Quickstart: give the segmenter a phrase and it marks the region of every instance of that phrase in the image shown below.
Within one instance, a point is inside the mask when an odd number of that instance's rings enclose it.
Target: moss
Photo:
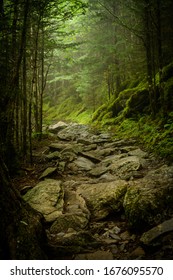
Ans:
[[[125,111],[124,112],[124,117],[134,117],[138,116],[138,114],[144,113],[147,109],[150,103],[149,98],[149,94],[148,90],[144,89],[144,90],[137,91],[131,96],[127,102],[127,106]]]
[[[141,230],[146,227],[150,227],[162,222],[165,218],[167,207],[172,205],[172,194],[173,190],[168,187],[161,187],[158,183],[154,183],[150,181],[145,181],[136,186],[129,187],[125,196],[124,203],[125,212],[129,225],[136,230]]]
[[[107,110],[107,104],[104,104],[98,108],[93,114],[92,116],[92,120],[93,122],[97,120],[99,119],[97,118],[99,118],[101,113],[106,110]]]

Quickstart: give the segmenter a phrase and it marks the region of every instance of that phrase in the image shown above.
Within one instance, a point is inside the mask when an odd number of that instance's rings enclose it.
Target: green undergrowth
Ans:
[[[163,68],[162,85],[163,93],[163,97],[156,95],[156,106],[157,111],[155,117],[151,116],[150,97],[147,84],[145,80],[134,84],[134,87],[127,85],[127,88],[120,92],[118,96],[111,99],[105,104],[98,108],[93,115],[92,120],[95,125],[115,132],[115,136],[121,138],[135,138],[145,146],[149,150],[160,156],[168,159],[172,161],[173,159],[173,63],[170,63],[169,65]],[[159,86],[159,73],[156,76],[156,94]]]
[[[156,117],[155,121],[149,116],[144,116],[138,119],[139,120],[127,119],[123,120],[123,121],[112,129],[115,131],[115,136],[122,138],[135,138],[141,143],[149,150],[162,157],[172,161],[173,159],[173,113],[168,114],[168,119],[166,123],[162,123],[160,116]]]
[[[74,97],[70,97],[65,100],[59,104],[54,104],[56,105],[52,106],[51,107],[49,103],[45,103],[43,107],[43,113],[44,125],[49,125],[56,122],[61,120],[68,121],[78,122],[84,124],[90,123],[92,115],[92,114],[91,110],[87,109],[82,103],[78,103],[72,98]]]

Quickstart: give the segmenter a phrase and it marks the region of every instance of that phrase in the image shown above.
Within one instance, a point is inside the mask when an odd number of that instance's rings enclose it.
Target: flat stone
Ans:
[[[92,161],[84,157],[79,157],[73,162],[74,164],[79,169],[77,170],[87,171],[91,170],[95,165],[94,164]]]
[[[91,152],[79,152],[79,155],[86,158],[90,160],[94,163],[99,163],[102,161],[97,157],[94,155],[96,154],[92,154]]]
[[[99,166],[94,167],[90,172],[89,170],[89,174],[90,176],[99,177],[104,174],[108,171],[108,168],[104,166],[101,165]]]

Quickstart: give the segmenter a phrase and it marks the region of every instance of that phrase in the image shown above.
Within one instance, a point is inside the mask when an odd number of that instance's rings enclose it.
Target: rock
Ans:
[[[97,148],[97,144],[89,144],[85,146],[84,145],[83,151],[88,152],[86,151],[96,150]]]
[[[70,228],[76,229],[78,231],[85,228],[87,226],[89,219],[88,221],[87,215],[82,212],[83,211],[79,212],[79,211],[76,213],[68,213],[60,215],[56,219],[50,228],[50,232],[53,234],[56,234],[63,231],[64,232],[68,232],[66,231]]]
[[[53,224],[50,229],[50,233],[56,234],[63,231],[63,232],[67,232],[68,229],[71,228],[78,231],[85,228],[87,225],[89,221],[90,217],[90,213],[87,207],[84,199],[74,191],[69,191],[68,189],[65,193],[64,198],[65,202],[64,207],[64,214],[60,215]]]
[[[173,218],[168,220],[167,220],[153,228],[148,231],[144,233],[143,234],[140,239],[140,240],[144,245],[148,245],[152,243],[154,240],[162,235],[171,231],[173,231]]]
[[[70,145],[71,148],[73,146],[70,144],[55,142],[51,143],[49,146],[50,150],[54,152],[55,151],[61,151],[66,147]]]
[[[94,164],[92,161],[86,158],[82,157],[78,157],[73,163],[77,168],[78,170],[87,171],[91,170],[95,165]]]
[[[66,234],[62,237],[62,236],[58,238],[57,236],[53,235],[54,236],[49,235],[49,250],[51,254],[51,256],[55,256],[55,259],[59,259],[56,257],[59,257],[63,259],[69,255],[78,254],[82,253],[83,252],[87,252],[92,249],[95,248],[99,248],[101,244],[101,243],[96,240],[90,233],[85,231],[80,231],[82,232]]]
[[[69,124],[68,127],[67,127],[58,133],[58,138],[62,140],[69,141],[73,141],[80,137],[86,139],[88,138],[89,134],[87,126],[78,124]]]
[[[53,125],[50,125],[48,129],[49,131],[55,134],[61,130],[67,127],[68,125],[65,123],[61,121],[59,121],[59,122]]]
[[[165,183],[169,182],[173,182],[173,166],[167,166],[166,164],[156,169],[150,170],[146,176],[147,179],[153,181],[151,180],[156,180],[156,179],[163,182],[163,184],[165,180]]]
[[[115,149],[113,148],[104,148],[97,151],[98,156],[106,157],[114,153],[115,153]]]
[[[113,174],[118,174],[118,176],[122,179],[129,179],[132,175],[133,174],[132,171],[135,171],[141,169],[144,164],[144,158],[143,160],[136,156],[127,156],[129,157],[122,158],[118,160],[118,161],[114,163],[109,166],[109,170],[111,170]]]
[[[83,212],[86,216],[89,221],[90,215],[90,213],[86,205],[86,203],[82,196],[75,192],[76,191],[66,190],[65,193],[65,207],[64,205],[65,210],[64,211],[68,213],[74,213]]]
[[[103,165],[100,165],[93,168],[93,169],[89,171],[89,175],[95,177],[99,177],[104,174],[108,171],[108,168]]]
[[[94,149],[98,146],[95,144],[93,144],[91,140],[83,138],[78,138],[77,141],[77,143],[79,143],[89,146],[89,150],[90,148],[93,149]]]
[[[147,152],[142,151],[140,148],[133,150],[127,153],[131,156],[136,156],[140,158],[146,158],[148,156]]]
[[[59,181],[51,179],[47,179],[39,183],[33,188],[26,193],[23,197],[25,201],[27,201],[30,205],[32,207],[43,214],[47,222],[53,222],[58,216],[62,214],[64,202],[64,193],[63,189],[61,185],[61,181]]]
[[[113,213],[119,212],[122,208],[124,196],[126,192],[128,184],[124,181],[122,180],[119,180],[115,181],[106,183],[88,184],[83,184],[77,188],[77,193],[82,195],[86,201],[86,203],[92,215],[92,218],[98,220],[102,219]]]
[[[102,160],[102,163],[106,164],[108,167],[108,165],[116,163],[121,159],[127,156],[127,154],[116,154],[108,156]]]
[[[47,155],[46,154],[46,158],[50,161],[55,160],[61,158],[61,153],[57,151],[55,151],[51,153]]]
[[[47,177],[55,173],[56,170],[57,172],[57,167],[48,167],[41,175],[39,178],[40,179],[46,178]]]
[[[126,231],[120,234],[120,238],[123,240],[130,240],[131,238],[131,237],[128,231]]]
[[[130,226],[137,230],[141,230],[143,228],[147,226],[154,226],[164,221],[168,211],[173,208],[173,182],[165,179],[163,174],[156,177],[149,177],[145,177],[136,181],[131,182],[131,186],[127,190],[123,203],[125,211],[126,217]]]
[[[80,254],[75,257],[75,260],[113,260],[113,254],[109,251],[105,251],[99,250],[93,253],[84,254]]]
[[[79,152],[79,155],[86,158],[90,160],[94,163],[99,163],[102,161],[100,159],[95,156],[95,154],[93,154],[90,152]]]
[[[145,252],[141,246],[138,246],[135,250],[130,253],[130,255],[129,255],[131,259],[140,259],[145,256]]]

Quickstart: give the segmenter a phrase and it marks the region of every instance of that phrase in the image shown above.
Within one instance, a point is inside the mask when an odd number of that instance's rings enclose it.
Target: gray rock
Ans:
[[[96,157],[95,153],[89,152],[79,152],[79,155],[86,158],[90,160],[94,163],[99,163],[102,161],[97,157]]]
[[[73,124],[69,124],[68,127],[67,127],[58,133],[58,138],[62,140],[71,141],[69,140],[73,141],[80,137],[84,139],[87,139],[89,135],[88,128],[88,127],[84,125],[77,124],[71,123]]]
[[[27,201],[30,205],[32,207],[43,214],[47,222],[51,222],[55,220],[56,220],[56,218],[62,214],[64,202],[64,192],[60,181],[49,179],[47,179],[39,183],[33,188],[26,193],[23,197],[25,201]]]
[[[140,159],[139,157],[135,156],[127,156],[129,157],[122,158],[118,160],[119,161],[113,163],[109,166],[109,170],[114,174],[118,174],[118,176],[122,179],[128,179],[132,176],[133,172],[131,171],[136,171],[141,169],[144,165],[145,161],[144,159]]]
[[[142,151],[139,147],[138,149],[133,150],[128,153],[130,156],[136,156],[140,158],[146,158],[148,156],[147,152]]]
[[[74,164],[77,168],[78,170],[87,171],[91,170],[95,165],[94,164],[92,161],[86,158],[82,157],[78,157],[74,162]]]
[[[82,212],[83,211],[79,211],[75,213],[66,213],[59,216],[56,219],[50,228],[50,232],[54,234],[56,234],[63,231],[63,232],[67,232],[68,229],[71,228],[76,230],[77,231],[84,229],[87,225],[88,224],[88,220],[87,215]]]
[[[99,177],[104,174],[108,171],[108,168],[103,165],[100,165],[93,168],[93,169],[89,171],[89,174],[90,176]]]
[[[48,129],[50,132],[55,134],[61,130],[67,127],[67,124],[61,121],[59,121],[59,122],[53,125],[50,125]]]
[[[50,229],[50,232],[56,234],[63,231],[63,232],[67,232],[69,228],[73,229],[78,231],[84,229],[87,225],[89,221],[90,217],[90,213],[87,207],[84,199],[74,191],[72,191],[66,190],[65,193],[64,214],[60,215],[53,224]]]
[[[92,215],[92,218],[98,220],[102,219],[106,217],[111,213],[115,213],[120,211],[122,209],[124,196],[126,192],[128,184],[124,181],[122,180],[119,180],[115,181],[106,183],[88,184],[83,184],[77,188],[77,192],[83,196],[86,201],[86,203]]]

